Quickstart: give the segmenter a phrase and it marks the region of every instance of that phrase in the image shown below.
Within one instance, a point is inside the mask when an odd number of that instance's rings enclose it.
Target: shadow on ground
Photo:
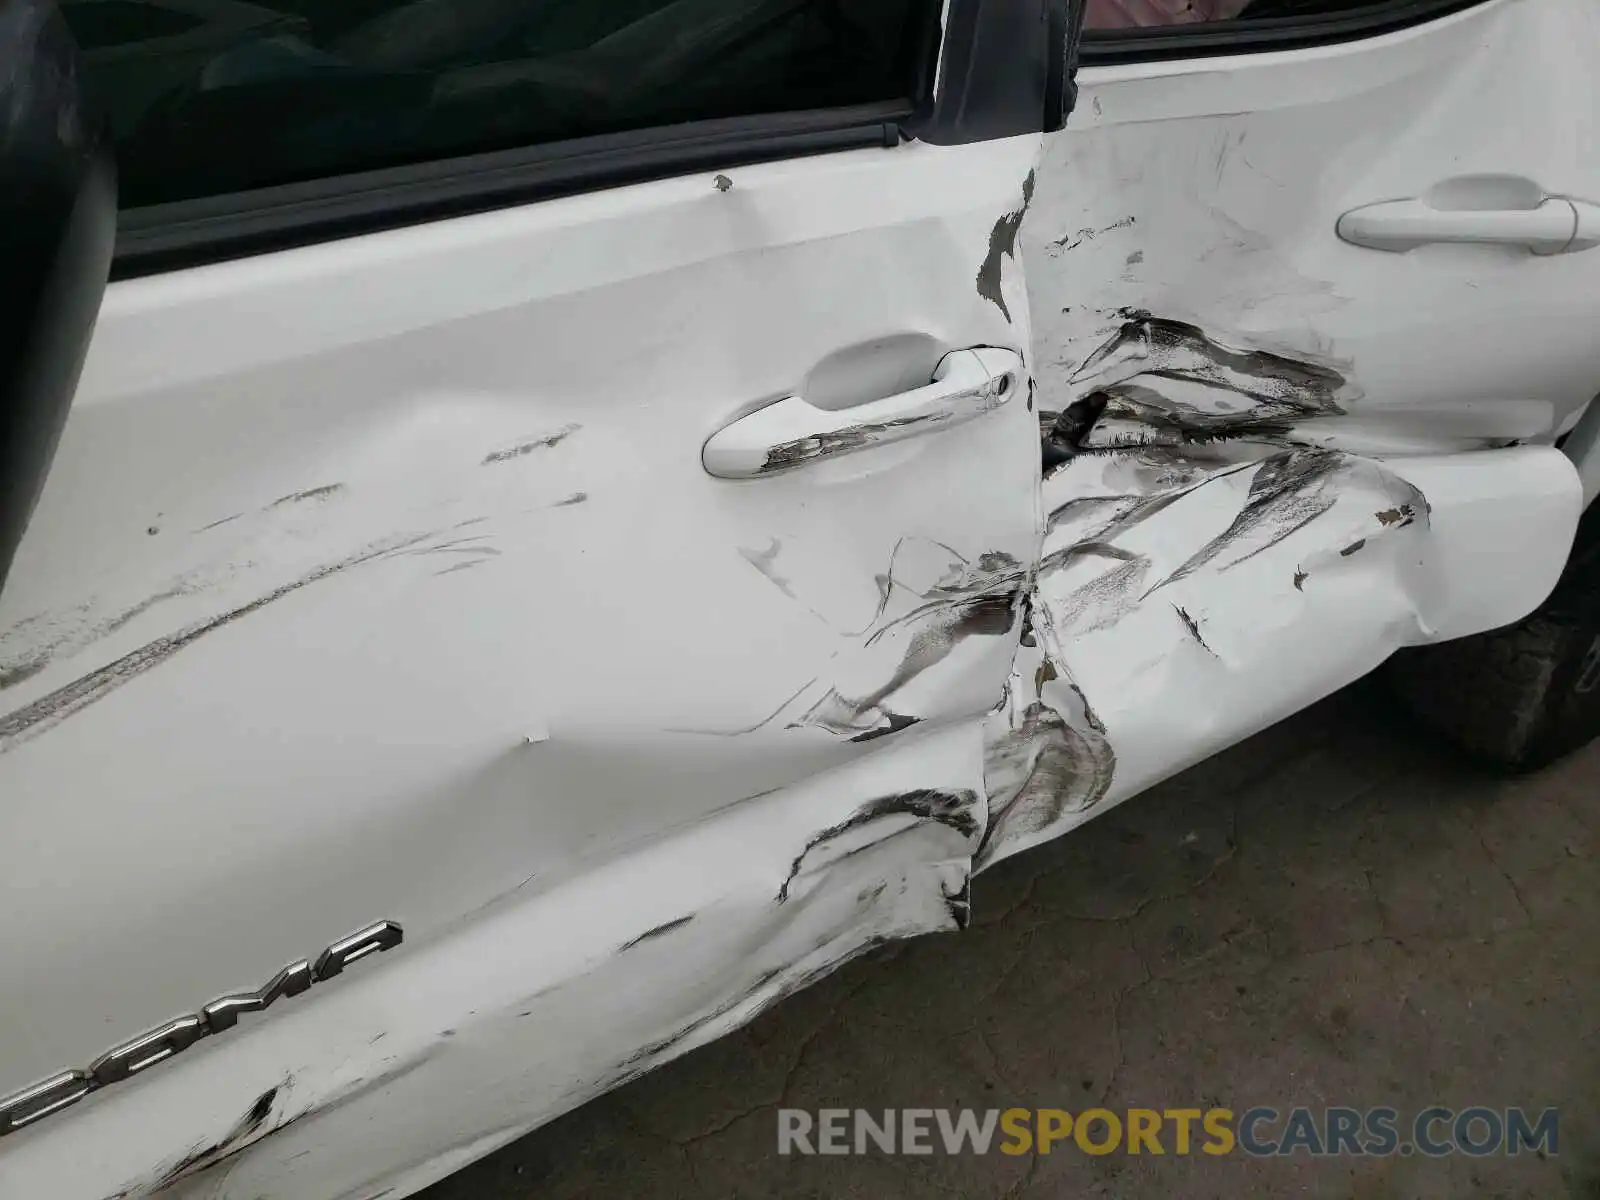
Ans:
[[[1073,835],[997,867],[974,884],[972,929],[905,945],[853,964],[732,1035],[565,1117],[422,1193],[429,1200],[709,1197],[1224,1197],[1600,1197],[1600,1142],[1592,1118],[1600,1102],[1600,743],[1540,775],[1513,781],[1485,777],[1418,733],[1370,679],[1113,811]],[[1088,1156],[1067,1143],[1048,1156],[780,1157],[776,1152],[777,1108],[1041,1108],[1394,1106],[1404,1118],[1430,1105],[1562,1108],[1558,1155],[1252,1159],[1241,1155]]]

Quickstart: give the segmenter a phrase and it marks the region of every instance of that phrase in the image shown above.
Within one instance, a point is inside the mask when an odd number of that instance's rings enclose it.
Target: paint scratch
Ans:
[[[342,560],[320,567],[245,604],[153,641],[11,713],[0,718],[0,755],[27,740],[44,732],[91,705],[210,634],[263,609],[286,596],[364,564],[426,542],[434,534],[424,533],[382,541]]]
[[[491,465],[505,462],[528,455],[536,450],[555,447],[582,427],[577,424],[567,424],[554,432],[536,437],[504,449],[489,453],[482,461],[482,465]]]

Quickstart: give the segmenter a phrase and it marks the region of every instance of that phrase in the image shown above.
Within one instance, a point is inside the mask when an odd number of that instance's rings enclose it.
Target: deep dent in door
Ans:
[[[1419,639],[1418,604],[1407,588],[1408,567],[1419,564],[1431,509],[1421,490],[1375,460],[1299,443],[1294,432],[1306,422],[1341,415],[1351,388],[1334,364],[1228,347],[1189,325],[1126,311],[1071,379],[1077,398],[1062,412],[1041,412],[1044,525],[1039,563],[1027,593],[1027,627],[1001,712],[991,726],[986,774],[991,819],[978,869],[1076,826],[1114,799],[1121,799],[1338,686],[1335,664],[1368,669],[1407,640]],[[1360,595],[1356,621],[1342,608],[1338,628],[1320,626],[1314,590],[1327,587],[1338,597]],[[1159,756],[1118,748],[1118,727],[1161,723],[1165,737],[1135,740],[1158,747]],[[1293,630],[1303,655],[1286,660],[1264,629]],[[1272,679],[1288,688],[1281,703],[1265,711],[1232,698],[1270,695]]]
[[[498,1005],[487,996],[478,1030],[423,1028],[445,1011],[410,1013],[411,1029],[378,1023],[347,1062],[308,1064],[231,1112],[219,1111],[213,1137],[122,1190],[128,1197],[181,1186],[186,1197],[246,1194],[254,1155],[268,1152],[280,1171],[305,1152],[313,1165],[337,1148],[341,1113],[373,1087],[412,1088],[423,1112],[429,1063],[472,1068],[476,1040],[492,1029],[497,1059],[520,1065],[486,1079],[470,1110],[448,1117],[460,1134],[420,1143],[413,1163],[359,1189],[410,1188],[736,1027],[845,962],[891,939],[965,927],[973,872],[1061,832],[1367,670],[1399,645],[1428,637],[1426,565],[1432,510],[1421,490],[1382,462],[1324,445],[1304,427],[1343,415],[1360,394],[1337,361],[1241,347],[1182,321],[1115,311],[1071,378],[1069,404],[1038,415],[1045,461],[1036,566],[1003,551],[962,552],[921,537],[902,538],[877,579],[878,609],[838,654],[776,711],[743,728],[683,731],[734,737],[765,727],[820,730],[848,740],[917,739],[924,755],[867,755],[794,795],[756,796],[625,856],[612,883],[593,881],[589,901],[636,888],[652,867],[693,898],[661,894],[654,912],[577,969]],[[307,566],[0,719],[0,752],[84,708],[133,675],[160,665],[219,625],[246,617],[290,592],[394,556],[428,556],[443,571],[462,570],[495,554],[477,515]],[[1006,692],[987,724],[981,778],[969,740],[924,721],[923,702],[973,639],[1013,638],[1018,646]],[[158,604],[208,585],[203,561],[164,591],[53,618],[0,649],[0,682],[18,684]],[[621,1010],[605,1034],[555,1064],[517,1057],[517,1030],[562,1029],[583,1013],[602,1014],[642,987],[656,992],[650,1011]],[[1023,297],[1015,244],[1032,186],[1020,207],[997,221],[975,284],[1011,320]],[[805,604],[804,576],[785,573],[778,542],[744,557],[794,603]],[[337,484],[286,497],[250,519],[269,522],[340,497]],[[487,454],[483,467],[554,449],[576,430],[567,428]],[[484,1138],[494,1112],[519,1114],[517,1124]],[[516,888],[485,908],[489,917],[517,906]]]
[[[305,1156],[309,1170],[341,1146],[335,1127],[372,1090],[422,1087],[432,1068],[467,1069],[488,1023],[508,1039],[507,1071],[481,1083],[482,1103],[447,1120],[456,1134],[418,1140],[397,1180],[426,1175],[483,1139],[483,1112],[515,1113],[520,1132],[722,1034],[852,958],[886,941],[965,926],[972,864],[987,825],[977,716],[951,721],[948,679],[993,678],[1020,635],[1023,595],[1031,569],[1026,545],[954,547],[918,534],[896,542],[876,578],[877,605],[853,628],[839,628],[841,650],[776,711],[746,728],[677,731],[734,738],[770,726],[861,743],[897,736],[900,753],[864,753],[814,782],[744,799],[696,824],[621,853],[615,874],[625,893],[650,898],[650,916],[611,936],[599,927],[633,917],[616,903],[582,903],[560,889],[534,900],[518,886],[488,901],[468,925],[528,909],[589,914],[582,967],[536,963],[513,1001],[475,997],[477,1024],[454,1019],[467,1010],[419,1001],[403,1022],[382,1006],[361,1005],[359,1020],[378,1024],[354,1034],[334,1016],[344,1054],[319,1055],[306,1006],[206,1041],[243,1046],[263,1034],[291,1050],[269,1082],[233,1068],[225,1086],[207,1089],[210,1129],[189,1117],[182,1137],[145,1140],[146,1169],[119,1181],[114,1195],[229,1195],[250,1190],[256,1167],[270,1160],[281,1171]],[[0,757],[89,712],[135,678],[172,670],[213,633],[248,621],[289,597],[373,585],[376,580],[459,572],[494,560],[505,524],[519,516],[551,521],[586,497],[554,491],[531,510],[526,488],[497,488],[501,474],[557,461],[584,433],[570,425],[445,462],[447,503],[413,511],[410,528],[336,475],[273,500],[140,528],[155,554],[81,603],[17,620],[0,636],[0,693],[19,697],[0,718]],[[622,996],[650,999],[570,1047],[572,1062],[515,1053],[516,1034],[572,1027]],[[162,1096],[183,1079],[214,1078],[220,1058],[201,1053],[158,1068],[131,1088],[147,1111],[166,1109]],[[776,538],[767,551],[738,550],[777,590],[804,605],[807,580],[790,570]],[[1013,243],[1022,209],[999,218],[1009,229],[989,299],[1023,316]],[[643,888],[644,861],[681,884],[680,890]],[[115,1115],[104,1102],[77,1113],[89,1133]],[[60,1126],[47,1118],[17,1138],[17,1146]],[[349,993],[333,994],[314,1016],[325,1022]],[[124,650],[134,627],[144,635],[135,649]],[[412,1186],[385,1179],[359,1189]],[[737,855],[711,852],[731,839]]]

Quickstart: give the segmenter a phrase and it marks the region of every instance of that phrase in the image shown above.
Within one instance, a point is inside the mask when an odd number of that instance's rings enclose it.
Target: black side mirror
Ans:
[[[116,226],[116,187],[109,144],[86,98],[79,51],[53,0],[0,0],[0,590],[43,486],[71,402],[107,280]]]

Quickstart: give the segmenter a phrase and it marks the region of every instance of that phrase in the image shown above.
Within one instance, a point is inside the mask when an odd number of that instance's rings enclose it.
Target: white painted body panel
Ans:
[[[71,1113],[9,1137],[0,1182],[7,1196],[97,1197],[144,1193],[187,1156],[214,1145],[229,1153],[196,1159],[169,1196],[366,1197],[413,1190],[599,1092],[742,1024],[768,1003],[881,939],[954,927],[945,896],[962,889],[981,822],[980,738],[975,726],[957,727],[916,738],[912,753],[878,754],[650,843],[551,888],[516,892],[444,936],[407,945],[351,972],[330,994],[281,1008],[139,1080],[103,1092]],[[824,828],[848,822],[863,798],[922,788],[963,790],[973,802],[948,811],[949,824],[892,816],[819,843],[797,870],[795,860]],[[251,1128],[239,1119],[269,1092],[268,1114]],[[662,935],[634,942],[656,925],[693,917]]]
[[[1049,137],[1023,242],[1034,312],[1041,406],[1058,411],[1076,398],[1073,374],[1131,308],[1196,325],[1225,343],[1344,363],[1353,401],[1335,433],[1341,446],[1365,452],[1470,448],[1499,440],[1549,438],[1571,427],[1600,384],[1600,248],[1549,257],[1506,246],[1433,245],[1399,255],[1352,246],[1335,234],[1341,214],[1372,203],[1418,197],[1445,180],[1484,174],[1524,177],[1553,195],[1600,203],[1600,8],[1587,0],[1492,0],[1452,16],[1389,35],[1297,51],[1083,69],[1079,102],[1067,129]]]
[[[0,609],[0,793],[6,798],[0,869],[9,903],[33,915],[0,930],[13,969],[0,993],[6,1092],[95,1055],[379,919],[403,925],[405,946],[249,1020],[271,1027],[294,1006],[316,1027],[352,978],[456,937],[507,896],[530,902],[761,793],[777,795],[869,759],[868,780],[930,765],[908,723],[958,734],[948,790],[970,792],[982,769],[978,726],[1011,669],[1016,601],[1038,537],[1036,421],[1023,395],[952,429],[745,483],[714,480],[701,468],[701,444],[740,412],[805,387],[822,363],[835,396],[864,403],[928,381],[941,357],[976,345],[1026,353],[1026,302],[1015,262],[992,248],[991,231],[1019,207],[1038,137],[953,149],[912,145],[733,170],[727,191],[708,176],[669,180],[112,286],[58,457]],[[248,1110],[171,1062],[160,1136],[105,1136],[86,1157],[75,1132],[115,1088],[5,1139],[0,1195],[74,1165],[64,1196],[138,1192]],[[659,923],[647,895],[560,909],[567,932],[513,944],[531,996],[551,954],[593,955],[630,908],[636,935]],[[591,1041],[593,1078],[529,1057],[516,1071],[560,1078],[559,1093],[591,1090],[630,1052],[603,1025],[549,1029],[552,1042]],[[242,1025],[187,1052],[193,1070],[251,1078]],[[792,799],[813,833],[875,796],[836,789]],[[440,1031],[469,1025],[469,992],[414,1014]],[[327,1101],[316,1058],[277,1065]],[[790,863],[806,844],[774,826],[764,853]],[[703,966],[684,979],[699,994],[739,985]],[[679,868],[713,888],[724,868],[711,856]],[[120,1085],[134,1110],[149,1102],[148,1075]],[[757,949],[752,933],[722,949],[739,965]],[[921,898],[894,907],[895,919],[921,925]],[[978,293],[983,271],[1011,311]],[[396,1126],[393,1154],[422,1145]],[[534,1102],[508,1123],[556,1110]]]
[[[13,974],[0,989],[0,1092],[69,1066],[378,919],[401,921],[406,943],[0,1143],[0,1196],[349,1199],[405,1195],[613,1085],[710,1039],[878,940],[961,927],[971,873],[1075,825],[1370,670],[1394,650],[1515,621],[1547,595],[1567,554],[1585,485],[1552,440],[1575,425],[1600,376],[1600,250],[1544,258],[1497,246],[1432,246],[1392,255],[1340,241],[1339,215],[1473,173],[1524,174],[1558,196],[1600,201],[1594,61],[1600,16],[1586,0],[1496,0],[1408,32],[1312,51],[1086,70],[1070,129],[1049,139],[861,152],[652,183],[113,286],[59,456],[0,609],[0,879],[29,920],[0,927]],[[788,396],[837,414],[926,386],[944,355],[976,346],[1022,354],[1035,389],[935,433],[865,444],[760,478],[761,439],[736,449],[747,480],[712,479],[701,460],[711,435]],[[1097,395],[1106,409],[1040,481],[1036,424]]]
[[[1528,613],[1549,594],[1562,570],[1582,506],[1580,482],[1568,459],[1550,446],[1375,460],[1316,449],[1289,450],[1237,443],[1210,446],[1181,462],[1165,448],[1078,457],[1046,477],[1043,495],[1053,516],[1032,598],[1033,642],[1019,653],[1003,712],[993,724],[988,780],[990,822],[979,860],[980,869],[1056,836],[1368,673],[1396,650],[1499,627]],[[1302,469],[1309,485],[1275,491],[1275,476]]]

